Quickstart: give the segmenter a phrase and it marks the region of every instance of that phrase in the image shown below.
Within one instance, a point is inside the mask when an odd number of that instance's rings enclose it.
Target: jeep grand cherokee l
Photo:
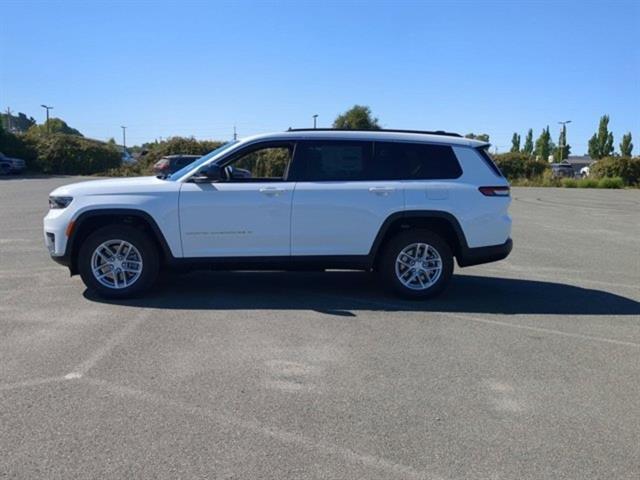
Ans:
[[[504,259],[512,249],[509,184],[485,152],[488,144],[444,132],[307,130],[300,129],[279,133],[259,135],[226,144],[167,177],[122,178],[82,182],[57,188],[49,197],[50,210],[44,220],[44,239],[53,259],[69,267],[71,274],[79,274],[88,288],[103,296],[120,298],[140,294],[153,284],[161,268],[177,267],[231,269],[353,269],[377,272],[391,289],[408,298],[427,298],[442,292],[451,279],[455,261],[462,267]]]

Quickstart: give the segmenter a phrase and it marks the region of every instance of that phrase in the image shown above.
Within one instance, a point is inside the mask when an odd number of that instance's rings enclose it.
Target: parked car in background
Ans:
[[[9,174],[11,169],[11,165],[9,162],[2,160],[0,160],[0,175],[7,175]]]
[[[4,155],[4,154],[0,152],[0,162],[4,164],[9,164],[9,169],[8,173],[20,173],[26,170],[26,162],[21,159],[8,157]]]
[[[124,151],[121,156],[121,160],[123,165],[132,165],[136,163],[137,161],[128,151]]]
[[[560,163],[555,163],[551,164],[552,172],[552,176],[555,178],[573,178],[575,175],[573,168],[571,164],[567,162],[562,162]]]
[[[160,176],[170,175],[190,164],[202,156],[198,155],[175,154],[177,155],[172,155],[164,156],[154,164],[153,170],[155,175]]]

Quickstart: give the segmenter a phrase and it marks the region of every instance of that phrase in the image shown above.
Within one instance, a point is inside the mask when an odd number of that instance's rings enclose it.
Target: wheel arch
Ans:
[[[388,241],[398,233],[413,229],[425,229],[438,234],[445,240],[456,258],[462,257],[469,248],[463,230],[455,216],[447,212],[434,210],[412,210],[392,214],[384,221],[372,245],[369,255],[372,260],[374,269],[378,268],[380,258]]]
[[[142,210],[125,208],[121,209],[108,208],[85,211],[75,220],[73,229],[67,243],[65,255],[69,260],[69,268],[72,275],[78,274],[77,258],[81,243],[94,231],[107,225],[122,224],[133,226],[139,228],[145,232],[157,247],[161,262],[165,263],[173,259],[173,255],[161,230],[151,215]]]

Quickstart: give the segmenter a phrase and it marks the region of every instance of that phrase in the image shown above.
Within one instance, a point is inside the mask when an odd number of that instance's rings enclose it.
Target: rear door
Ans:
[[[298,141],[292,174],[297,181],[295,189],[291,221],[291,239],[292,255],[298,256],[313,255],[367,255],[381,226],[390,214],[403,209],[404,203],[403,191],[399,181],[393,180],[393,165],[380,164],[374,160],[372,143],[365,141],[309,141]]]

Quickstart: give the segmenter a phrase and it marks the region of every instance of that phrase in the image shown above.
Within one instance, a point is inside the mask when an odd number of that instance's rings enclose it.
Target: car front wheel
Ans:
[[[104,297],[111,298],[125,298],[134,296],[143,292],[149,288],[157,278],[159,267],[159,256],[155,246],[145,233],[133,227],[123,225],[103,227],[91,235],[84,241],[79,251],[78,264],[80,275],[87,288]]]

